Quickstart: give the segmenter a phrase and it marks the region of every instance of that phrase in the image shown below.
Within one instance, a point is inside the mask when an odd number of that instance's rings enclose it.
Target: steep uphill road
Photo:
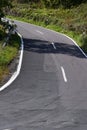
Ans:
[[[87,128],[87,60],[86,58],[79,49],[73,42],[72,40],[61,34],[45,29],[41,27],[35,26],[27,23],[15,21],[18,27],[18,30],[23,37],[24,43],[24,51],[23,62],[21,72],[17,79],[7,88],[0,93],[0,130],[86,130]]]

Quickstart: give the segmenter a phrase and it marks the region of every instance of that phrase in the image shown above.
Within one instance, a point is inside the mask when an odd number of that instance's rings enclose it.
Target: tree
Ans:
[[[20,3],[28,3],[30,2],[35,3],[33,2],[37,3],[41,1],[39,0],[14,0],[15,2]]]
[[[78,1],[74,0],[41,0],[43,3],[45,7],[50,8],[58,8],[59,6],[63,6],[65,8],[70,8],[74,6],[81,5],[79,4],[87,2],[87,0],[76,0]],[[33,1],[34,1],[35,0],[33,0]]]
[[[1,16],[2,18],[5,14],[4,13],[4,8],[11,7],[12,6],[11,1],[13,0],[0,0],[0,22],[1,20]]]
[[[61,5],[66,8],[72,8],[70,7],[81,5],[79,4],[83,3],[87,2],[87,0],[76,0],[78,1],[74,0],[59,0],[61,1]]]

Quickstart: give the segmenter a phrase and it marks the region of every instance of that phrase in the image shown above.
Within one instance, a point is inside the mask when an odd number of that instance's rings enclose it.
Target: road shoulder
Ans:
[[[17,56],[12,62],[9,66],[9,68],[10,72],[8,76],[6,76],[4,81],[0,87],[0,91],[2,91],[6,88],[11,84],[12,84],[15,79],[17,78],[20,73],[22,63],[23,55],[23,51],[24,49],[22,36],[17,32],[17,33],[21,40],[21,45]]]

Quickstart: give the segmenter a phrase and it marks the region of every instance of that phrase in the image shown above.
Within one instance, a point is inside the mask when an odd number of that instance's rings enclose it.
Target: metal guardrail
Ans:
[[[16,26],[13,21],[9,21],[11,20],[5,18],[1,18],[1,19],[3,23],[4,25],[5,23],[5,29],[7,32],[7,38],[6,36],[5,41],[2,46],[3,48],[8,44],[11,34],[16,33]]]

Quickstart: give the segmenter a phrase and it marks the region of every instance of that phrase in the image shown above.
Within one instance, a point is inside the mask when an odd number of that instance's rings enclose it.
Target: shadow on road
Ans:
[[[34,39],[24,39],[24,48],[27,52],[28,51],[39,53],[56,53],[68,55],[73,56],[80,58],[85,58],[85,57],[81,52],[76,45],[70,45],[66,43],[59,43],[55,42],[54,44],[56,48],[55,50],[51,42],[42,40]]]

